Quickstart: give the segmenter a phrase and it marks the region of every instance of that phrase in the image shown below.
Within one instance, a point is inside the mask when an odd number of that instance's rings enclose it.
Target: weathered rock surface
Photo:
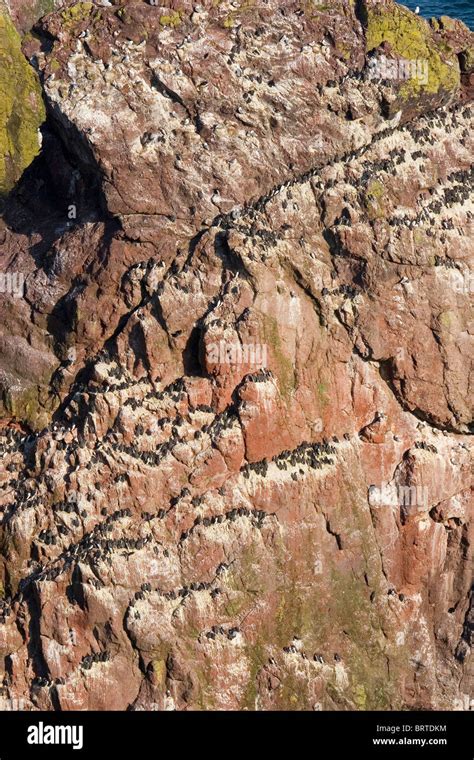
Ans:
[[[471,661],[473,354],[472,34],[464,26],[444,20],[431,25],[390,2],[341,3],[326,12],[292,3],[171,3],[167,9],[136,2],[118,4],[70,3],[39,22],[37,41],[25,41],[25,50],[39,70],[49,111],[42,154],[9,199],[0,231],[1,270],[25,274],[24,297],[2,296],[0,303],[0,386],[3,392],[0,489],[3,600],[0,604],[0,647],[5,664],[3,695],[34,709],[468,709],[474,692]],[[403,54],[430,62],[426,83],[374,78],[372,61],[382,55],[396,62]]]
[[[17,29],[22,33],[28,33],[37,21],[43,16],[51,12],[63,4],[62,0],[1,0],[0,5],[4,5],[7,9]]]

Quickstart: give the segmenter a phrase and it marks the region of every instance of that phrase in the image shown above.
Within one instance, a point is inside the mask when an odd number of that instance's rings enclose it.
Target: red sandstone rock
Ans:
[[[2,269],[25,273],[25,294],[0,300],[2,417],[12,423],[0,426],[3,466],[0,472],[1,560],[0,649],[5,660],[4,698],[22,698],[31,709],[459,709],[472,695],[470,586],[472,546],[472,214],[472,108],[461,67],[454,87],[403,99],[399,84],[368,78],[366,19],[343,1],[309,16],[295,4],[260,3],[251,10],[226,3],[171,3],[167,11],[136,1],[69,15],[51,14],[39,26],[54,42],[48,54],[35,49],[50,113],[42,155],[10,198],[0,230]],[[472,45],[472,34],[445,21],[435,30],[426,25],[429,44],[455,58]]]

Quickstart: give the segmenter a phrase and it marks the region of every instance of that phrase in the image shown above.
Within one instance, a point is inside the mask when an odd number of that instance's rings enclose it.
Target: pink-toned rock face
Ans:
[[[41,17],[51,12],[64,4],[61,0],[0,0],[0,5],[6,5],[10,12],[14,23],[20,32],[28,32]]]
[[[41,21],[40,41],[25,42],[25,51],[40,69],[49,111],[42,154],[7,202],[0,228],[0,271],[5,274],[0,302],[0,513],[0,650],[4,664],[2,700],[22,699],[32,709],[294,709],[464,709],[473,697],[471,648],[473,360],[472,110],[467,59],[473,36],[463,27],[419,21],[431,59],[455,72],[437,88],[405,90],[406,81],[377,79],[368,63],[371,12],[396,12],[390,1],[377,4],[331,3],[331,10],[302,11],[299,3],[171,3],[166,10],[142,2],[71,4]],[[386,39],[376,54],[395,56]],[[22,275],[21,288],[13,289],[13,275]]]

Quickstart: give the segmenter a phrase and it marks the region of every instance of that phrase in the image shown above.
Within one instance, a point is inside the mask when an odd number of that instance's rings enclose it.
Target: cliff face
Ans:
[[[2,401],[0,648],[4,661],[3,696],[41,709],[467,709],[474,696],[471,659],[473,356],[473,36],[459,21],[426,22],[391,2],[339,2],[327,7],[298,2],[170,3],[166,9],[143,3],[71,3],[43,19],[23,48],[40,72],[48,113],[42,152],[8,200],[0,228],[1,270],[26,277],[23,289],[0,299],[0,382]],[[417,77],[389,76],[408,59],[420,66]]]

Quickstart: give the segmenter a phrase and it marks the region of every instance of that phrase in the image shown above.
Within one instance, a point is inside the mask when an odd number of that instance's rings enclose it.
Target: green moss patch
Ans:
[[[278,328],[278,324],[275,318],[268,315],[263,315],[263,331],[264,341],[268,346],[276,365],[276,372],[278,379],[280,392],[284,398],[288,398],[296,388],[295,370],[293,364],[283,350]]]

